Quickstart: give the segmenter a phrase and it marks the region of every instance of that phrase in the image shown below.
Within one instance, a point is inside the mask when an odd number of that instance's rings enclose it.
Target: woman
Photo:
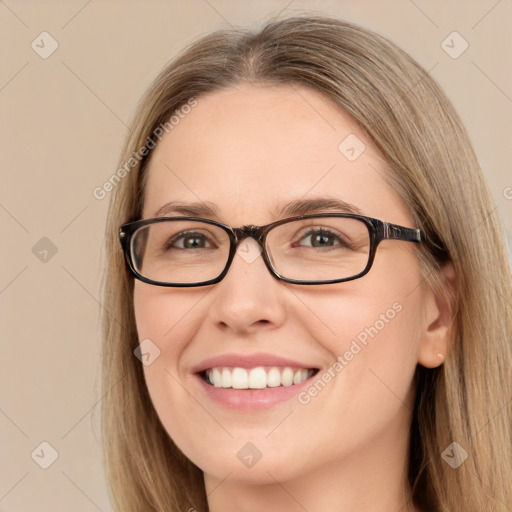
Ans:
[[[385,39],[359,27],[330,18],[310,17],[271,22],[259,32],[221,31],[201,39],[163,70],[141,102],[122,156],[107,225],[108,266],[104,284],[104,432],[108,478],[116,511],[334,510],[339,511],[505,511],[511,508],[511,286],[502,230],[468,138],[455,111],[432,78],[408,56]]]

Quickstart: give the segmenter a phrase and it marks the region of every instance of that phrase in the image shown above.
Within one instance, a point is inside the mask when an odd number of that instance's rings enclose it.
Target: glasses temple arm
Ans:
[[[393,239],[405,241],[418,242],[422,242],[421,230],[418,228],[407,228],[402,226],[394,225],[396,224],[383,223],[384,233],[384,239]]]

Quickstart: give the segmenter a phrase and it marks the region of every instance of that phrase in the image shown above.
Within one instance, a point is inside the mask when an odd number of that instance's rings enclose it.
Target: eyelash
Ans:
[[[319,227],[317,228],[312,228],[308,230],[305,234],[301,236],[299,240],[303,240],[307,237],[310,237],[316,235],[325,236],[325,235],[334,237],[339,241],[338,245],[346,247],[350,247],[350,243],[345,239],[343,239],[341,235],[334,231],[323,227]],[[295,247],[300,246],[298,243],[291,244]]]
[[[188,237],[194,237],[201,238],[206,241],[207,239],[210,244],[211,240],[203,234],[192,231],[190,232],[185,232],[179,233],[166,242],[164,246],[164,250],[177,249],[186,250],[186,247],[174,247],[174,244],[178,241],[184,240]]]

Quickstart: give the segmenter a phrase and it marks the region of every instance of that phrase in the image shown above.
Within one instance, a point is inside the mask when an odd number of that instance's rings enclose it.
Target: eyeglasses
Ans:
[[[248,226],[234,228],[212,220],[192,217],[165,217],[128,222],[120,227],[119,236],[127,266],[137,279],[153,285],[171,287],[195,287],[218,283],[226,276],[241,241],[250,237],[259,244],[264,263],[272,275],[282,281],[293,284],[312,285],[337,283],[357,279],[368,273],[373,263],[378,244],[386,239],[414,242],[422,242],[420,229],[403,227],[368,217],[350,214],[333,213],[307,215],[284,219],[264,226]]]

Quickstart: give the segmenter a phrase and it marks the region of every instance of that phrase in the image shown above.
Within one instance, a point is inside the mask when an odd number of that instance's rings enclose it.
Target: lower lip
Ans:
[[[239,411],[253,411],[264,410],[291,399],[311,384],[311,380],[316,376],[314,375],[300,384],[287,386],[269,387],[262,389],[248,389],[240,390],[229,388],[216,387],[205,382],[200,375],[195,374],[195,378],[198,380],[200,385],[210,399],[227,408]]]

